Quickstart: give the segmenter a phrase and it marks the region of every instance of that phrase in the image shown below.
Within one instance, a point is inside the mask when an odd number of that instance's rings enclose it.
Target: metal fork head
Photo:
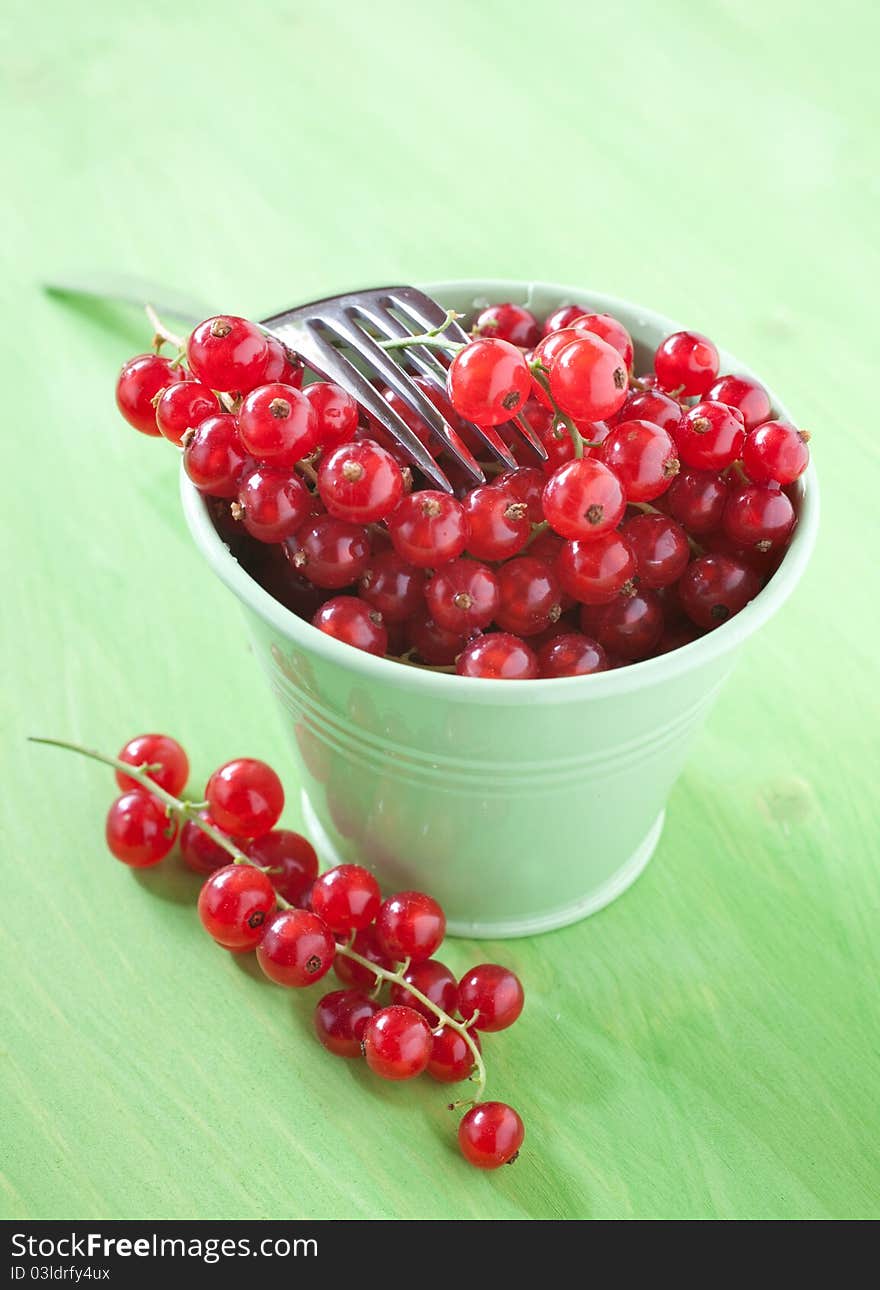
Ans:
[[[377,342],[381,339],[398,339],[440,328],[448,312],[428,295],[410,286],[396,286],[343,294],[291,309],[263,320],[262,326],[303,360],[319,376],[341,385],[376,421],[433,485],[450,493],[454,488],[428,447],[368,379],[368,374],[378,377],[427,428],[436,454],[447,453],[473,483],[486,482],[481,466],[424,387],[446,395],[446,368],[434,350],[425,346],[407,346],[404,350],[388,351]],[[465,423],[468,432],[490,455],[512,469],[517,463],[499,430]],[[547,457],[541,441],[524,419],[509,423],[513,433],[527,441],[543,459]],[[459,323],[451,320],[438,334],[454,344],[469,340]],[[394,355],[405,354],[405,360],[418,374],[420,385]]]

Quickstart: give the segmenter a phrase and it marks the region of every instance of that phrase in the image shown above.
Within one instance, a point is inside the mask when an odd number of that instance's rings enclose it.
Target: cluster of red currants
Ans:
[[[383,899],[373,873],[358,864],[342,864],[319,874],[316,852],[305,837],[277,826],[284,804],[283,786],[276,772],[262,760],[240,759],[226,763],[209,777],[203,803],[180,800],[189,776],[189,763],[182,745],[166,735],[146,734],[130,740],[114,759],[72,745],[59,744],[113,766],[121,793],[107,812],[106,841],[114,857],[135,868],[151,867],[166,858],[178,839],[183,862],[205,878],[197,903],[202,925],[219,946],[234,953],[253,952],[267,978],[285,987],[307,987],[323,979],[332,967],[343,988],[326,993],[315,1006],[314,1025],[319,1042],[331,1053],[346,1058],[364,1057],[370,1069],[385,1080],[406,1080],[425,1072],[440,1082],[475,1081],[476,1096],[452,1103],[450,1109],[468,1107],[459,1124],[459,1143],[466,1160],[488,1170],[515,1160],[525,1132],[518,1113],[507,1104],[483,1100],[485,1077],[480,1035],[505,1029],[519,1017],[525,999],[515,973],[496,964],[478,964],[459,979],[434,955],[445,938],[444,911],[432,897],[419,891],[398,892]]]
[[[282,552],[286,576],[267,579],[274,593],[306,614],[318,629],[359,649],[471,677],[502,679],[552,678],[592,673],[644,659],[683,645],[740,612],[775,571],[797,523],[790,489],[809,463],[808,434],[774,417],[767,391],[751,377],[719,374],[719,353],[707,337],[686,330],[666,337],[655,351],[652,374],[635,377],[633,339],[616,318],[563,305],[542,324],[519,304],[490,305],[476,317],[469,343],[456,345],[435,331],[411,339],[435,347],[447,368],[447,394],[419,383],[469,449],[480,448],[467,423],[496,428],[520,464],[512,470],[481,463],[492,482],[473,488],[459,481],[458,497],[427,487],[396,446],[341,387],[319,380],[303,386],[303,367],[275,340],[241,317],[215,317],[197,326],[174,361],[149,353],[125,364],[117,385],[117,404],[133,426],[182,446],[185,470],[196,487],[227,509],[218,521]],[[384,397],[435,455],[444,445],[399,397],[385,388]],[[511,418],[524,417],[548,453],[544,461],[512,427]]]

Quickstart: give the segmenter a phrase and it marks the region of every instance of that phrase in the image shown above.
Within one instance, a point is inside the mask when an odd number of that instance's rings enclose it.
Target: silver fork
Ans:
[[[262,327],[300,357],[308,368],[345,388],[401,448],[407,457],[436,487],[452,493],[453,486],[428,449],[368,379],[368,372],[378,377],[427,426],[431,435],[474,483],[485,482],[483,470],[456,431],[401,364],[378,341],[398,340],[437,329],[437,336],[457,345],[468,340],[467,334],[439,303],[413,286],[396,286],[342,294],[284,311],[262,320]],[[48,289],[57,294],[76,294],[135,303],[143,285],[124,280],[106,284],[54,283]],[[446,369],[431,348],[414,344],[405,348],[406,360],[433,389],[446,393]],[[489,454],[512,469],[518,464],[498,430],[466,422],[466,428]],[[508,425],[545,460],[544,445],[523,417]],[[184,321],[198,321],[195,310],[173,304],[167,312]],[[162,313],[162,308],[150,293],[149,302]]]

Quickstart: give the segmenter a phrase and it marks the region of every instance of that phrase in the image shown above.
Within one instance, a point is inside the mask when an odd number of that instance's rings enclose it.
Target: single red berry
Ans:
[[[276,911],[267,918],[262,937],[257,947],[257,959],[265,975],[277,984],[294,988],[306,987],[321,979],[332,967],[336,951],[336,943],[326,923],[312,912],[300,909],[289,909]]]
[[[284,805],[284,792],[280,779],[274,770],[263,761],[247,758],[240,758],[226,763],[213,773],[207,783],[205,795],[211,815],[218,827],[234,836],[245,838],[256,838],[268,833],[276,824]]]
[[[436,1080],[446,1083],[458,1082],[469,1078],[476,1066],[472,1049],[459,1031],[447,1026],[442,1026],[433,1032],[433,1041],[427,1072]],[[471,1030],[470,1036],[478,1051],[482,1051],[479,1035]]]
[[[479,425],[497,425],[509,420],[522,409],[531,391],[532,380],[528,365],[519,349],[505,340],[479,339],[471,342],[456,353],[447,375],[447,391],[453,407],[460,416]]]
[[[518,347],[529,349],[537,344],[541,335],[541,329],[534,315],[527,308],[508,302],[485,307],[478,315],[471,330],[474,336],[504,340]]]
[[[520,1015],[524,1004],[524,994],[522,986],[516,975],[508,969],[496,964],[482,964],[473,968],[463,976],[459,984],[458,1005],[461,1016],[466,1020],[474,1019],[472,1023],[475,1028],[485,1032],[500,1031],[512,1025]]]
[[[632,549],[635,558],[637,575],[641,586],[656,589],[667,586],[677,581],[687,566],[690,556],[690,550],[686,532],[678,522],[664,515],[645,514],[634,516],[623,525],[620,531]]]
[[[424,606],[425,572],[404,560],[392,549],[373,555],[358,584],[358,595],[381,614],[386,625],[403,623]]]
[[[215,414],[202,421],[184,447],[183,463],[188,477],[199,491],[211,496],[225,498],[235,497],[248,459],[239,435],[237,418],[230,414]]]
[[[348,393],[335,383],[319,381],[307,386],[303,392],[313,410],[315,417],[314,443],[326,450],[351,440],[357,430],[359,413],[357,403]]]
[[[720,525],[723,512],[729,489],[727,482],[715,471],[705,471],[688,469],[682,471],[672,483],[666,495],[669,512],[687,531],[696,536],[711,532]]]
[[[312,625],[337,640],[353,647],[378,656],[385,656],[388,646],[388,636],[381,614],[356,596],[339,595],[325,602],[315,613],[312,619]]]
[[[565,632],[545,642],[538,652],[539,675],[543,678],[555,678],[589,674],[606,670],[607,662],[604,650],[595,640],[576,632]]]
[[[742,547],[756,546],[761,552],[783,546],[787,541],[794,527],[796,516],[793,506],[786,493],[774,485],[750,484],[729,493],[722,519],[723,532],[735,544]]]
[[[519,680],[532,679],[538,676],[537,656],[524,640],[510,633],[497,632],[487,634],[477,638],[467,644],[456,660],[457,675],[497,680]]]
[[[196,380],[177,380],[163,390],[155,405],[155,422],[161,434],[172,443],[179,446],[184,435],[190,429],[195,430],[206,417],[220,412],[220,404],[213,390]]]
[[[528,555],[543,560],[555,567],[561,552],[565,544],[563,538],[548,528],[536,535],[528,546]]]
[[[513,1108],[500,1102],[486,1102],[475,1104],[463,1117],[459,1126],[459,1142],[462,1153],[469,1162],[479,1168],[494,1169],[513,1162],[519,1154],[525,1133],[521,1118]]]
[[[441,943],[445,934],[446,922],[442,908],[433,898],[421,892],[405,891],[390,896],[382,903],[376,921],[377,940],[382,951],[395,962],[407,959],[416,962],[430,958]]]
[[[177,823],[167,815],[164,807],[144,789],[138,789],[125,793],[113,802],[106,817],[105,837],[109,849],[115,858],[134,868],[144,868],[158,863],[172,850],[177,832]]]
[[[660,385],[665,391],[679,391],[687,397],[705,395],[717,376],[720,361],[717,349],[709,339],[700,333],[689,331],[680,331],[667,336],[656,350],[654,362],[655,372]]]
[[[608,604],[599,606],[584,606],[581,611],[581,628],[595,637],[607,653],[617,658],[635,661],[649,656],[658,645],[663,632],[664,620],[662,604],[655,591],[636,589],[631,595],[621,594]]]
[[[406,627],[408,646],[415,651],[420,661],[431,666],[447,666],[453,663],[466,644],[466,637],[446,630],[437,625],[425,609],[418,612],[407,622]]]
[[[622,484],[628,501],[651,501],[666,491],[679,470],[679,461],[674,443],[668,432],[654,423],[642,420],[619,421],[603,442],[601,450],[602,460],[615,473]]]
[[[745,376],[727,375],[716,380],[705,395],[708,400],[720,402],[738,410],[742,414],[746,430],[750,430],[769,419],[772,412],[769,395],[761,383]]]
[[[584,313],[567,324],[580,335],[586,332],[594,334],[611,346],[620,354],[628,371],[632,370],[634,354],[634,348],[631,336],[625,327],[611,315],[603,313]]]
[[[343,1058],[355,1059],[361,1057],[364,1034],[368,1022],[380,1011],[381,1005],[358,990],[347,989],[333,991],[323,996],[316,1006],[314,1016],[315,1031],[319,1042],[330,1052]]]
[[[267,335],[268,357],[266,366],[261,376],[261,383],[280,383],[300,389],[303,381],[303,368],[286,349],[284,345],[274,337]]]
[[[357,931],[351,947],[360,955],[378,967],[391,971],[394,967],[394,963],[380,947],[374,925]],[[365,989],[373,989],[377,981],[377,977],[361,964],[338,953],[334,966],[335,974],[344,984]]]
[[[741,562],[725,555],[708,554],[697,558],[689,565],[678,584],[678,597],[682,607],[690,619],[702,628],[715,628],[739,612],[757,595],[760,588],[758,576],[753,570]]]
[[[518,557],[503,564],[498,572],[499,599],[494,619],[501,631],[524,638],[536,635],[558,620],[562,612],[560,584],[552,563],[527,555]]]
[[[230,863],[230,854],[200,828],[193,820],[186,820],[180,832],[180,852],[185,865],[194,872],[203,875],[208,875]],[[209,824],[216,826],[207,812],[200,812],[200,818]]]
[[[568,427],[563,420],[552,420],[540,434],[541,441],[547,454],[547,458],[542,464],[542,469],[545,475],[551,475],[561,466],[574,459],[575,455],[575,445]],[[592,455],[588,449],[586,455]]]
[[[214,390],[247,393],[263,381],[269,358],[268,338],[254,324],[242,318],[233,316],[217,316],[204,321],[195,328],[187,341],[187,357],[189,365],[196,378]]]
[[[464,550],[469,537],[469,528],[466,515],[460,503],[445,493],[433,490],[422,490],[404,497],[386,523],[393,544],[399,555],[413,565],[422,568],[433,568],[457,558]]]
[[[349,586],[359,579],[367,567],[371,557],[370,537],[366,527],[323,515],[306,523],[295,536],[285,543],[285,550],[292,566],[314,585],[329,590],[339,590]]]
[[[309,400],[303,392],[291,386],[275,383],[258,386],[245,397],[238,414],[241,439],[247,451],[257,460],[279,466],[292,466],[312,451],[316,444],[317,417]]]
[[[618,532],[607,532],[595,540],[566,542],[559,556],[557,570],[562,589],[579,602],[586,604],[602,604],[611,602],[634,577],[636,570],[634,553],[627,540]]]
[[[367,869],[355,864],[342,864],[328,870],[314,882],[311,895],[311,906],[314,913],[321,917],[333,933],[347,933],[364,928],[373,922],[381,903],[380,891],[376,879]]]
[[[618,423],[631,420],[643,420],[658,425],[670,434],[676,429],[681,418],[682,412],[681,404],[675,399],[659,390],[649,389],[647,390],[636,390],[630,393],[617,416]]]
[[[431,1030],[423,1017],[412,1009],[393,1005],[382,1009],[367,1022],[363,1037],[363,1051],[368,1065],[373,1072],[385,1079],[397,1081],[412,1078],[422,1073],[427,1067],[431,1052],[432,1042]]]
[[[158,768],[148,772],[148,778],[173,796],[179,797],[186,785],[189,774],[189,764],[187,756],[181,745],[171,737],[159,734],[144,734],[129,740],[119,752],[118,759],[135,767],[150,765]],[[115,775],[116,782],[122,791],[141,789],[140,785],[131,777],[117,770]]]
[[[674,436],[680,459],[686,466],[701,470],[720,471],[730,465],[739,457],[745,438],[741,412],[721,403],[704,401],[697,404],[684,413]]]
[[[541,470],[534,467],[520,467],[501,473],[493,482],[492,487],[505,490],[518,502],[525,503],[528,509],[527,516],[530,523],[541,523],[544,518],[542,498],[546,480]]]
[[[497,485],[477,487],[468,492],[462,501],[470,532],[467,547],[468,553],[477,560],[502,561],[517,553],[526,543],[531,531],[528,502],[517,499],[513,489]]]
[[[546,387],[555,360],[568,345],[579,339],[579,333],[569,326],[546,335],[534,350],[532,362],[539,364],[544,370],[540,373],[534,373],[532,394],[535,401],[545,409],[553,409],[553,402]]]
[[[378,444],[370,440],[340,445],[322,458],[318,473],[318,490],[328,512],[338,518],[364,524],[386,519],[395,509],[403,496],[404,488],[402,471],[394,457]]]
[[[783,486],[791,485],[806,469],[810,458],[808,445],[809,435],[782,421],[766,421],[747,435],[742,452],[743,465],[750,479],[756,483],[777,483]]]
[[[616,528],[625,513],[626,499],[623,486],[615,473],[604,464],[591,458],[585,458],[572,461],[558,469],[547,482],[543,496],[543,506],[546,517],[553,530],[564,538],[592,540]]]
[[[199,916],[206,930],[219,945],[234,951],[252,950],[261,940],[267,919],[275,908],[275,892],[268,877],[259,870],[246,864],[230,864],[213,873],[202,887],[198,902]]]
[[[411,965],[404,975],[404,981],[417,989],[446,1014],[453,1014],[457,1008],[458,985],[455,977],[446,965],[434,959],[427,959]],[[432,1024],[436,1023],[436,1015],[409,990],[399,984],[393,984],[391,990],[391,1000],[394,1004],[411,1008],[427,1018]]]
[[[267,875],[277,893],[285,900],[296,905],[312,885],[318,873],[318,861],[314,846],[302,835],[292,830],[275,829],[245,844],[245,851],[249,859],[256,865],[272,871]]]
[[[237,505],[233,510],[251,536],[262,542],[275,544],[293,536],[307,519],[311,504],[311,494],[290,467],[259,465],[242,477],[238,490]]]
[[[156,354],[143,354],[132,358],[124,364],[117,379],[116,390],[116,403],[121,414],[135,429],[149,436],[158,436],[160,432],[156,419],[156,408],[154,400],[159,392],[182,380],[185,374],[179,366],[172,366],[170,361]]]
[[[555,332],[569,327],[587,312],[584,306],[575,304],[562,305],[550,314],[543,325],[542,332],[545,337]]]
[[[563,348],[551,362],[549,378],[550,392],[561,410],[578,421],[591,422],[609,417],[618,411],[626,399],[628,386],[627,370],[616,348],[590,333],[583,333]]]
[[[428,582],[425,591],[427,608],[433,619],[444,630],[460,635],[467,635],[488,625],[494,619],[500,603],[499,579],[489,567],[474,560],[462,558],[444,565]]]

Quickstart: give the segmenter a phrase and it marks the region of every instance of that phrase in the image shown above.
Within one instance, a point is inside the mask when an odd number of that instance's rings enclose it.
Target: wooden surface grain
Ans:
[[[130,6],[95,0],[85,10],[11,0],[3,19],[3,361],[2,858],[5,894],[0,956],[5,1013],[0,1056],[0,1213],[15,1218],[390,1216],[541,1218],[878,1217],[879,919],[877,465],[874,306],[878,269],[876,5],[844,2],[834,8],[752,0],[620,4],[339,2]],[[453,967],[501,957],[523,975],[529,1000],[520,1024],[490,1041],[490,1092],[515,1102],[529,1129],[517,1167],[484,1177],[458,1159],[441,1088],[379,1085],[358,1067],[326,1058],[309,1037],[311,999],[274,988],[198,933],[192,907],[196,883],[176,866],[134,877],[104,855],[101,829],[112,786],[100,769],[23,742],[36,732],[116,747],[135,730],[169,729],[192,749],[196,784],[221,760],[244,753],[285,761],[279,727],[246,645],[237,607],[192,549],[177,507],[175,453],[126,429],[114,412],[115,367],[149,338],[139,317],[110,307],[72,308],[40,293],[45,277],[101,270],[163,280],[220,308],[253,312],[364,283],[502,275],[577,282],[650,304],[707,331],[770,379],[812,432],[825,506],[819,549],[798,595],[748,651],[673,795],[661,846],[646,874],[617,904],[585,923],[532,941],[449,944]]]

